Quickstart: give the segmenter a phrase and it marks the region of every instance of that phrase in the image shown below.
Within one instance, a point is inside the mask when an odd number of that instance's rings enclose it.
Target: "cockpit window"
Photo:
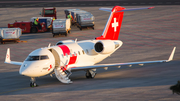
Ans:
[[[47,56],[40,56],[40,60],[49,59],[49,57]]]
[[[50,58],[46,55],[41,55],[43,56],[28,56],[26,60],[26,61],[30,61],[43,60],[48,59]]]

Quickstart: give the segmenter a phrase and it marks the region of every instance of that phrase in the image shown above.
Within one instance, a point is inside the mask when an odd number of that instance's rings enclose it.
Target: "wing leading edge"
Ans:
[[[176,47],[174,47],[168,60],[164,60],[150,61],[135,62],[121,63],[107,64],[101,64],[89,66],[74,67],[71,68],[71,71],[86,70],[90,69],[105,68],[105,69],[109,67],[118,67],[127,65],[127,66],[131,67],[133,65],[138,65],[143,66],[145,64],[156,63],[160,63],[172,61],[173,59]]]

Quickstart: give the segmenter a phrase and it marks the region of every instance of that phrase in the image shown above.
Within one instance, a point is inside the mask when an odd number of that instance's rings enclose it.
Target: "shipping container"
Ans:
[[[64,10],[64,11],[66,15],[66,19],[69,12],[70,13],[74,20],[71,21],[71,23],[77,25],[80,29],[81,31],[85,26],[85,28],[90,27],[93,29],[94,29],[94,24],[95,26],[94,21],[94,16],[89,12],[83,10],[77,9],[68,9]]]
[[[67,18],[68,14],[70,13],[72,16],[74,20],[76,18],[76,14],[73,13],[76,11],[82,11],[84,10],[76,9],[68,9],[64,10],[66,18]]]
[[[17,42],[21,39],[18,38],[22,35],[22,30],[19,28],[0,28],[0,40],[1,44],[4,44],[6,42]]]
[[[85,27],[89,27],[94,26],[94,17],[91,13],[87,12],[86,13],[82,12],[83,13],[78,13],[76,14],[77,20],[77,22],[80,26]]]
[[[22,30],[19,28],[1,28],[0,31],[0,38],[3,39],[15,39],[19,38],[22,34]]]
[[[71,27],[70,29],[71,24],[70,19],[57,19],[53,21],[53,26],[52,31],[53,37],[57,34],[64,34],[66,37],[69,32],[70,34]]]

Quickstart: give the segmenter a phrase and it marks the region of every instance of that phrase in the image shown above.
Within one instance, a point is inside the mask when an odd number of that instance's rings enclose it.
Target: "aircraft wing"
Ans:
[[[22,65],[23,62],[11,61],[10,58],[10,49],[8,47],[7,51],[5,61],[4,63],[17,65]]]
[[[116,67],[120,68],[120,66],[125,66],[126,65],[130,67],[133,65],[138,65],[143,66],[145,64],[156,63],[160,63],[172,61],[173,59],[176,47],[173,48],[175,49],[173,49],[171,54],[168,60],[164,60],[150,61],[135,62],[121,63],[107,64],[100,64],[89,66],[74,67],[71,68],[71,71],[85,70],[92,69],[102,68],[107,69],[109,67]]]

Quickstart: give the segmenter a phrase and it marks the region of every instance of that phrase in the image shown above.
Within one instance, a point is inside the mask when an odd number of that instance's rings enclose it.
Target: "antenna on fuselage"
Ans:
[[[48,48],[50,48],[51,44],[52,43],[49,43]]]
[[[77,37],[75,40],[75,44],[77,41]]]

